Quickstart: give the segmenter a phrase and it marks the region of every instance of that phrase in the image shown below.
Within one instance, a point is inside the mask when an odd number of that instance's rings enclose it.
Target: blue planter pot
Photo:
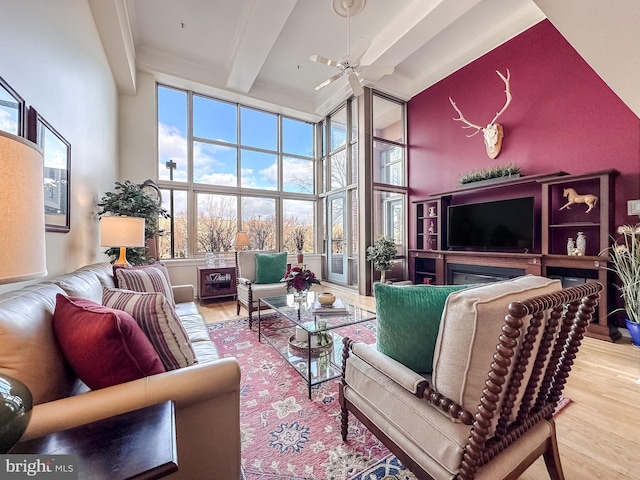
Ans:
[[[629,331],[632,341],[633,345],[640,348],[640,323],[636,323],[632,322],[628,319],[626,319],[626,326]]]

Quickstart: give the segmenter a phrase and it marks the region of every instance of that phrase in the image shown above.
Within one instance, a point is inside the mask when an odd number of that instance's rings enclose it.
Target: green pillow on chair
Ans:
[[[378,283],[374,285],[377,317],[377,350],[401,363],[415,372],[424,373],[431,373],[433,356],[441,318],[447,297],[451,293],[468,287],[468,285],[453,285],[435,286],[427,285],[395,286]]]
[[[287,252],[281,252],[279,253],[256,253],[255,258],[256,269],[255,284],[269,284],[278,283],[284,276],[286,270],[287,258]]]

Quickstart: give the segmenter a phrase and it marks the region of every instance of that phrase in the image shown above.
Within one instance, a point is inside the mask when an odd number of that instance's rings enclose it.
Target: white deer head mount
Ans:
[[[450,102],[458,114],[459,118],[454,118],[455,121],[459,121],[465,124],[462,128],[473,128],[477,130],[466,137],[471,137],[482,131],[487,154],[490,158],[495,159],[500,152],[504,134],[502,125],[495,122],[508,107],[512,99],[509,82],[510,78],[510,73],[507,68],[506,77],[496,70],[497,73],[505,84],[506,101],[503,107],[495,116],[487,126],[483,127],[472,123],[466,120],[454,101],[449,97]]]

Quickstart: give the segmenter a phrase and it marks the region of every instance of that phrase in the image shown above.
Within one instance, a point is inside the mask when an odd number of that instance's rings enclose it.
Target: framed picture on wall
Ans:
[[[46,231],[67,233],[70,229],[70,204],[71,146],[69,142],[40,115],[34,108],[30,106],[28,114],[28,138],[35,143],[43,150],[44,162],[44,203]]]
[[[2,130],[18,136],[24,136],[25,116],[25,101],[17,93],[5,80],[0,77],[0,130]]]

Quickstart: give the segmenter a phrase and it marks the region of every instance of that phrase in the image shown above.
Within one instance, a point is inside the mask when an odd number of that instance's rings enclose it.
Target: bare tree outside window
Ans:
[[[219,195],[198,194],[198,213],[197,244],[199,253],[205,252],[228,251],[232,250],[233,244],[237,230],[237,209],[235,197]]]
[[[314,238],[314,218],[315,206],[313,201],[292,199],[283,199],[283,249],[290,253],[297,253],[297,248],[295,240],[295,234],[298,229],[302,232],[304,241],[304,246],[301,253],[312,253],[315,251]]]
[[[243,227],[248,234],[252,248],[259,250],[270,250],[275,248],[275,243],[276,223],[273,215],[257,215],[252,217],[249,221],[243,223]]]

